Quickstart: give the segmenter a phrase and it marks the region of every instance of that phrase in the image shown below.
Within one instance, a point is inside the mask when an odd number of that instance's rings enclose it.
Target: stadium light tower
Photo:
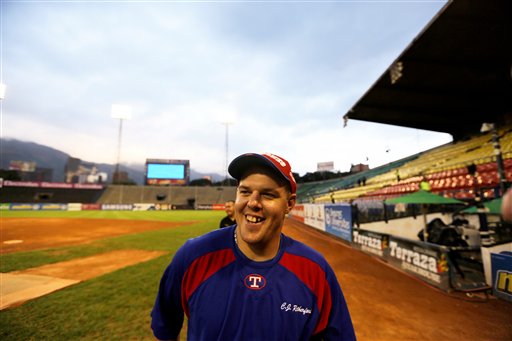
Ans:
[[[225,185],[227,186],[229,182],[228,172],[229,156],[229,125],[233,124],[233,122],[231,121],[226,121],[221,123],[226,126],[225,127]]]
[[[226,187],[229,183],[228,167],[229,161],[229,126],[234,124],[236,116],[236,110],[234,106],[227,106],[216,109],[218,110],[218,119],[225,127],[225,178],[224,180]],[[229,96],[230,98],[233,96]]]
[[[113,104],[111,108],[111,117],[115,119],[119,119],[118,143],[117,148],[117,154],[115,168],[115,170],[112,181],[119,182],[119,173],[121,153],[122,129],[123,124],[123,120],[127,120],[131,119],[132,111],[131,106],[125,105]]]

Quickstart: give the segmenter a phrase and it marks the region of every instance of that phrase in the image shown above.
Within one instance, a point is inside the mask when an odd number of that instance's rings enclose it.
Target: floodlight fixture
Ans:
[[[132,107],[128,105],[117,104],[113,104],[111,108],[111,117],[117,119],[126,120],[130,120],[132,116]]]
[[[494,130],[495,129],[495,125],[492,123],[483,123],[480,130],[481,133],[486,133]]]
[[[392,65],[389,70],[391,80],[391,84],[394,84],[402,77],[403,73],[404,65],[403,67],[403,63],[404,62],[398,61]]]

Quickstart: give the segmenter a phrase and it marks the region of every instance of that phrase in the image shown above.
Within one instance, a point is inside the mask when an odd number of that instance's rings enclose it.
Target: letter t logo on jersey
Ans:
[[[263,289],[266,285],[266,279],[262,276],[258,274],[250,274],[245,277],[244,282],[244,283],[246,287],[252,290],[259,290]]]

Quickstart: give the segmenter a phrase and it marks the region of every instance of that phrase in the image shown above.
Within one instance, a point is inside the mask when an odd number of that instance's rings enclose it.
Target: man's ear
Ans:
[[[286,213],[288,214],[294,207],[296,203],[296,199],[297,195],[295,194],[290,194],[290,196],[288,198],[287,204],[287,208]]]

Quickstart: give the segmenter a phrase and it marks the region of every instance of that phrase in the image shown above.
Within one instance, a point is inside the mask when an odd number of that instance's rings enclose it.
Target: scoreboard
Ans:
[[[190,176],[190,165],[189,160],[159,159],[146,159],[145,168],[145,184],[148,185],[188,185]]]

